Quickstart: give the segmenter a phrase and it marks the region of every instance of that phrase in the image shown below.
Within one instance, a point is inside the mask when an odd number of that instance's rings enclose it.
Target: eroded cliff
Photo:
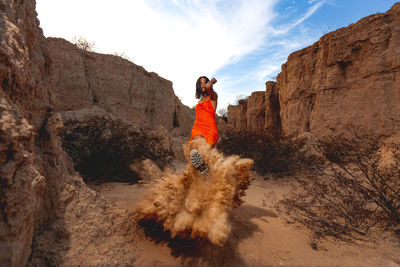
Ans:
[[[28,262],[40,266],[46,264],[54,265],[105,264],[133,264],[137,253],[134,221],[126,211],[107,201],[97,193],[87,187],[76,167],[91,162],[96,166],[96,157],[103,156],[108,164],[101,165],[113,175],[116,169],[129,172],[131,161],[150,157],[158,164],[172,159],[173,147],[170,133],[177,135],[188,134],[194,117],[194,112],[181,104],[173,92],[171,83],[155,74],[147,72],[142,68],[115,56],[83,52],[65,40],[45,38],[39,26],[34,0],[16,1],[0,0],[0,7],[0,159],[0,265],[23,266]]]
[[[387,13],[372,15],[348,26],[322,36],[319,41],[310,46],[289,55],[287,62],[282,65],[282,71],[278,74],[276,83],[267,82],[265,121],[254,119],[253,122],[260,125],[249,127],[248,122],[237,123],[247,116],[248,110],[260,108],[264,105],[260,102],[251,107],[249,100],[245,109],[243,105],[233,109],[242,111],[228,114],[229,122],[240,129],[258,129],[263,128],[265,134],[284,136],[298,136],[308,131],[315,136],[321,138],[328,136],[346,133],[350,125],[364,130],[378,136],[384,135],[388,136],[400,130],[400,3],[396,3]]]
[[[180,102],[174,93],[171,82],[152,72],[147,72],[144,68],[118,56],[101,54],[85,51],[61,38],[47,38],[47,42],[53,63],[54,71],[52,79],[55,106],[57,111],[76,110],[97,106],[110,113],[139,127],[149,127],[155,131],[161,125],[169,132],[178,127],[185,133],[189,132],[194,120],[194,112]]]

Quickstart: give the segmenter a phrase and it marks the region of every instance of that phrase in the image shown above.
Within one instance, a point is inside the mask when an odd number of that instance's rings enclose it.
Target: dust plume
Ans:
[[[210,148],[203,139],[197,139],[184,146],[184,151],[188,163],[181,174],[170,170],[163,172],[148,194],[136,207],[136,215],[139,222],[155,221],[162,226],[164,230],[170,231],[171,237],[207,238],[211,243],[218,245],[224,244],[230,232],[230,227],[228,221],[228,216],[231,209],[242,204],[241,198],[244,194],[250,183],[249,171],[253,163],[252,159],[243,159],[238,156],[231,156],[225,157],[214,148]],[[189,160],[189,154],[192,149],[198,149],[209,168],[207,176],[203,176],[192,165]]]

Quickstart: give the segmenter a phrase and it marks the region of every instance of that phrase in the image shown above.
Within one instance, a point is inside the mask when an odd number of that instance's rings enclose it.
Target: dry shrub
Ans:
[[[305,156],[306,151],[302,151],[304,144],[304,140],[298,139],[277,139],[263,135],[258,135],[253,133],[242,131],[227,131],[218,143],[218,149],[227,155],[233,154],[248,158],[252,158],[254,161],[254,169],[261,174],[289,175],[297,173],[305,169],[310,169],[313,164],[319,163],[319,160],[312,156]]]
[[[72,43],[77,46],[77,47],[83,51],[88,52],[93,52],[95,47],[95,43],[93,42],[91,42],[86,39],[82,37],[73,37],[72,39]]]
[[[242,204],[242,197],[250,182],[249,171],[253,163],[252,159],[243,159],[237,156],[225,157],[214,148],[210,148],[203,139],[198,139],[191,142],[188,146],[184,147],[185,155],[188,160],[190,151],[195,148],[200,152],[209,168],[209,174],[204,177],[189,162],[182,173],[166,171],[157,180],[148,194],[136,207],[136,216],[140,225],[160,232],[164,231],[172,237],[178,237],[188,239],[203,238],[217,245],[221,245],[226,241],[230,231],[228,216],[231,209]]]
[[[75,170],[78,171],[86,183],[94,182],[99,183],[110,181],[136,183],[141,179],[136,169],[131,167],[132,163],[139,162],[145,159],[150,159],[162,168],[166,166],[172,161],[173,153],[169,145],[169,141],[162,132],[156,131],[149,129],[140,129],[122,120],[108,114],[96,113],[78,116],[80,113],[69,112],[68,114],[64,114],[63,128],[60,134],[62,141],[63,147],[73,161]]]
[[[321,148],[330,163],[328,168],[320,168],[314,169],[314,174],[307,178],[298,179],[300,189],[293,190],[277,204],[277,208],[289,222],[299,222],[315,233],[315,237],[333,236],[341,239],[365,236],[372,227],[377,227],[387,230],[393,230],[399,233],[400,219],[400,146],[394,143],[390,145],[393,159],[392,164],[380,165],[381,154],[377,153],[381,145],[378,139],[365,134],[361,135],[355,133],[349,138],[332,138],[320,143]]]

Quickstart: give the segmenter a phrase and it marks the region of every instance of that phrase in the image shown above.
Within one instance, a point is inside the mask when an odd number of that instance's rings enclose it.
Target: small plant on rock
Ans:
[[[82,37],[75,37],[72,39],[72,43],[74,44],[80,49],[86,52],[93,52],[94,50],[95,44],[94,42],[90,42],[84,38]]]

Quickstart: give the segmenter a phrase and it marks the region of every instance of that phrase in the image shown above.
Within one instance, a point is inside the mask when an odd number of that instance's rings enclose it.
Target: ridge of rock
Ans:
[[[346,133],[351,126],[362,129],[376,136],[389,136],[400,130],[400,3],[396,3],[390,10],[385,13],[372,15],[364,18],[355,23],[322,36],[319,41],[310,46],[290,54],[275,82],[267,82],[265,106],[262,102],[248,102],[238,106],[228,108],[228,122],[240,130],[250,129],[256,133],[262,128],[264,134],[276,136],[299,136],[307,131],[319,138]],[[249,110],[265,108],[264,126],[262,120],[241,119],[250,116]]]

